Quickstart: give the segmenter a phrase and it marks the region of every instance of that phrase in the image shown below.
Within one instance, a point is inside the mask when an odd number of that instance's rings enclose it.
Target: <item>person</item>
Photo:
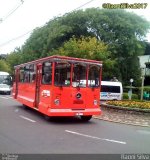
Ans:
[[[145,92],[144,90],[143,99],[145,99],[146,101],[147,94],[146,90]]]
[[[147,91],[146,98],[146,100],[149,100],[150,95]]]
[[[118,82],[118,79],[115,77],[114,76],[112,80],[111,78],[111,81]]]

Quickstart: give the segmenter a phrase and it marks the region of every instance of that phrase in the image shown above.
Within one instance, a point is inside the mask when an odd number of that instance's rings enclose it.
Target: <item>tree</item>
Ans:
[[[116,61],[111,59],[111,54],[109,50],[108,52],[108,46],[103,42],[98,40],[94,37],[86,37],[82,36],[79,38],[72,37],[69,41],[65,42],[63,46],[58,49],[54,50],[49,54],[53,55],[51,54],[57,54],[65,56],[69,56],[73,57],[89,59],[99,60],[104,62],[103,65],[104,63],[103,69],[104,71],[103,78],[109,77],[110,79],[112,76],[110,71],[113,70],[115,62]],[[108,74],[109,72],[109,76]]]
[[[22,63],[23,61],[22,57],[23,59],[23,55],[19,52],[21,52],[20,48],[17,48],[14,50],[15,51],[7,55],[6,60],[7,64],[9,64],[10,71],[12,74],[14,70],[14,66],[15,66]]]
[[[35,29],[21,50],[23,57],[24,62],[47,56],[47,55],[51,55],[53,50],[57,49],[62,46],[65,42],[69,41],[72,36],[79,38],[82,36],[88,37],[88,36],[97,38],[97,40],[102,41],[108,46],[108,49],[111,53],[111,58],[116,62],[114,68],[109,71],[112,71],[104,74],[108,74],[108,79],[110,74],[117,77],[120,80],[124,81],[126,85],[129,81],[128,77],[133,77],[135,73],[139,71],[137,56],[144,54],[145,48],[144,38],[150,27],[150,23],[143,18],[135,14],[130,12],[126,12],[125,10],[112,10],[96,8],[91,8],[84,11],[80,10],[76,11],[66,14],[61,17],[57,17],[47,23],[43,27]],[[128,61],[130,58],[132,61],[129,68]],[[138,80],[141,77],[137,76],[134,82]],[[130,68],[134,68],[135,69],[131,72]],[[136,64],[137,68],[133,66]]]
[[[9,66],[6,62],[5,60],[0,60],[0,71],[10,72],[10,70]]]

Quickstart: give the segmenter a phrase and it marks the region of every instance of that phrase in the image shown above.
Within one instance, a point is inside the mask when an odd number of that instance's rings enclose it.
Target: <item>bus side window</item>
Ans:
[[[34,64],[31,64],[29,68],[30,68],[30,74],[29,72],[30,76],[29,79],[30,77],[30,83],[33,83],[35,81],[35,77],[36,69]]]
[[[42,84],[51,84],[52,82],[52,64],[49,62],[45,62],[44,64],[43,62],[42,71]]]
[[[20,82],[24,82],[24,68],[22,67],[20,67],[19,74],[19,80]]]
[[[24,67],[24,81],[25,83],[29,83],[30,81],[29,82],[30,78],[30,68],[29,67],[31,66],[27,65]]]

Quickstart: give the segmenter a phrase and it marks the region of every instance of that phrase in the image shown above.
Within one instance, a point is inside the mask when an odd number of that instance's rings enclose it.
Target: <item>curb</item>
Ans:
[[[108,120],[95,116],[93,116],[93,118],[105,121],[116,123],[130,125],[137,126],[146,127],[150,127],[149,125],[145,125],[139,124],[130,123],[119,121],[112,120]]]
[[[144,115],[144,114],[148,114],[149,117],[150,113],[150,109],[144,109],[134,108],[124,107],[109,105],[105,103],[101,104],[100,106],[107,109],[121,110],[125,112],[125,113],[129,111],[129,112],[131,111],[132,113],[130,114],[135,114],[140,113]],[[104,117],[104,118],[100,116],[93,116],[93,118],[105,121],[117,123],[122,124],[137,126],[146,127],[150,127],[150,125],[148,124],[140,124],[140,122],[132,121],[135,123],[129,122],[131,121],[127,122],[126,122],[121,119],[122,120],[118,120],[111,118],[113,119],[108,119]]]

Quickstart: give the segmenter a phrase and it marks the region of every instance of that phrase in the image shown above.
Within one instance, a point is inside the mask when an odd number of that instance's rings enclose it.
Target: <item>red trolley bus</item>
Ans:
[[[100,89],[101,79],[102,66],[102,62],[93,60],[82,59],[62,56],[51,56],[44,58],[40,59],[30,62],[15,66],[15,80],[13,86],[12,94],[15,99],[20,102],[24,105],[32,108],[42,113],[48,117],[55,116],[80,116],[82,120],[89,121],[92,117],[92,115],[98,115],[102,113],[99,106]]]

